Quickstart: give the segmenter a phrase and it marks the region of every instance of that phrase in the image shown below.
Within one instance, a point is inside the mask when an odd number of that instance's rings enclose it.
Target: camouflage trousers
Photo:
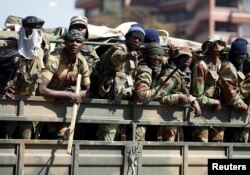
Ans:
[[[182,127],[170,126],[160,126],[159,130],[158,128],[157,139],[159,141],[167,141],[174,142],[176,140],[183,140],[183,134]],[[145,141],[146,127],[144,126],[138,126],[136,129],[135,140],[138,141]]]
[[[96,136],[98,140],[105,141],[114,141],[118,131],[118,125],[116,124],[100,124],[97,131]]]
[[[234,130],[233,134],[233,138],[231,140],[234,142],[241,142],[245,143],[250,142],[249,136],[250,128],[236,128],[238,129]]]
[[[214,127],[210,129],[207,127],[194,127],[193,131],[192,138],[193,141],[204,142],[209,142],[207,141],[216,142],[223,142],[224,138],[224,132],[225,128],[221,127]]]

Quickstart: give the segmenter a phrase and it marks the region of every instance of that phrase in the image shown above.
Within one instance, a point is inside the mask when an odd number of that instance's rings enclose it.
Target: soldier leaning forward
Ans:
[[[220,85],[222,89],[222,99],[225,104],[230,105],[237,109],[242,110],[240,111],[247,112],[248,110],[248,105],[245,103],[244,98],[247,98],[249,93],[249,85],[247,80],[245,80],[245,76],[242,71],[243,65],[243,64],[247,58],[248,54],[247,53],[247,44],[248,44],[247,40],[246,40],[242,38],[238,38],[232,42],[230,52],[229,50],[228,56],[228,60],[223,61],[221,66],[220,73]],[[246,142],[248,141],[249,133],[249,128],[241,128],[236,132],[234,132],[235,136],[231,139],[234,141]]]
[[[136,73],[136,69],[138,61],[140,55],[139,49],[141,44],[144,39],[145,33],[143,27],[138,24],[133,24],[128,31],[125,36],[126,40],[126,44],[121,43],[111,47],[101,56],[100,64],[98,72],[99,76],[98,89],[98,93],[101,98],[117,99],[121,100],[127,99],[131,99],[133,94],[134,82],[134,77]],[[117,125],[100,125],[100,129],[97,132],[97,138],[101,140],[113,141],[116,134]]]
[[[42,73],[43,79],[39,87],[39,91],[41,95],[56,98],[56,99],[69,100],[75,103],[79,104],[82,100],[82,99],[88,95],[90,83],[89,75],[89,71],[87,63],[84,57],[79,53],[82,47],[85,39],[80,31],[76,30],[71,30],[66,34],[65,39],[65,47],[51,54],[48,58],[45,68]],[[62,138],[68,137],[68,132],[67,124],[61,124],[56,125],[56,124],[47,125],[47,128],[50,135],[51,136]],[[77,75],[82,73],[81,85],[81,89],[79,95],[73,92],[68,90],[69,87],[76,85]]]
[[[202,45],[202,52],[204,56],[194,64],[192,78],[193,76],[192,85],[192,93],[197,99],[201,105],[214,106],[216,111],[220,111],[222,107],[219,100],[220,96],[220,89],[218,84],[219,78],[219,71],[221,67],[220,55],[226,47],[225,43],[220,36],[216,35],[210,35],[207,39]],[[193,132],[193,140],[195,141],[208,142],[209,131],[207,127],[196,127]],[[224,128],[215,128],[217,132],[213,130],[210,131],[210,136],[212,141],[223,141],[224,137]]]

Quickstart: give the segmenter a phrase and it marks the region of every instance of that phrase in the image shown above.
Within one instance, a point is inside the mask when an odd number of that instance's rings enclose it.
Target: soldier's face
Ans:
[[[155,58],[151,58],[153,57],[149,58],[150,62],[150,65],[153,67],[158,67],[162,64],[162,60]]]
[[[186,68],[190,66],[192,61],[191,57],[187,55],[182,55],[176,58],[175,59],[174,61],[177,66],[180,66],[180,68]]]
[[[74,29],[81,31],[84,37],[86,38],[87,30],[86,26],[82,24],[75,24],[70,27],[71,30]]]
[[[131,37],[127,39],[127,44],[132,51],[134,50],[138,50],[142,42],[140,38],[135,36]]]
[[[33,29],[31,28],[27,28],[26,26],[25,31],[25,33],[27,38],[33,33]]]
[[[75,40],[70,40],[66,41],[65,46],[66,50],[70,53],[72,54],[76,54],[79,53],[83,46],[83,42],[82,41],[78,39],[73,39]]]
[[[235,59],[235,63],[238,65],[243,65],[243,64],[247,58],[247,54],[241,53],[243,54],[237,54],[236,58]]]

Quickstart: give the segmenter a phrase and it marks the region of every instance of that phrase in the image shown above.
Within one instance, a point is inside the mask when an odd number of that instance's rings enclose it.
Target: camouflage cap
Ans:
[[[71,30],[66,34],[64,39],[66,40],[64,41],[72,40],[76,40],[77,39],[82,41],[83,43],[85,40],[85,39],[83,35],[79,30],[73,29]]]
[[[186,55],[190,57],[192,57],[192,53],[190,48],[186,47],[180,47],[177,51],[177,55],[174,57],[176,58],[182,55]]]
[[[71,19],[69,27],[69,31],[71,28],[71,26],[76,25],[80,25],[78,24],[83,25],[85,26],[87,30],[86,39],[88,39],[88,34],[89,36],[88,32],[89,34],[88,29],[88,21],[87,17],[83,16],[73,16]]]
[[[221,51],[225,49],[226,48],[226,44],[224,40],[223,40],[221,36],[217,35],[212,35],[208,36],[207,40],[202,44],[201,49],[202,47],[202,52],[204,53],[208,51],[210,46],[214,44],[215,43],[216,43],[219,51]]]
[[[155,58],[157,59],[161,59],[162,61],[164,54],[164,50],[162,46],[158,43],[154,42],[152,42],[146,45],[146,55],[149,57]]]

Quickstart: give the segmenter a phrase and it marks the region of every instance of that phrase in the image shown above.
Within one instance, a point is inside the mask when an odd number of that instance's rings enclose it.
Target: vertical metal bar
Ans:
[[[136,131],[137,124],[133,122],[132,125],[132,141],[135,141]]]
[[[125,144],[124,146],[123,161],[123,175],[129,174],[128,173],[129,163],[128,160],[129,162],[129,156],[128,158],[129,154],[129,153],[131,149],[131,144]]]
[[[18,171],[17,170],[18,174],[19,175],[25,174],[24,173],[24,160],[25,146],[23,142],[22,143],[21,142],[19,146],[18,159],[18,163],[17,167]]]
[[[189,149],[188,145],[184,145],[182,148],[183,153],[182,157],[183,155],[183,162],[181,170],[182,170],[181,173],[181,175],[189,175],[188,168],[188,153]]]
[[[22,99],[21,98],[18,104],[17,111],[17,116],[23,116],[24,114],[24,100]]]
[[[230,146],[226,149],[229,149],[227,151],[228,155],[228,159],[232,159],[233,157],[233,146],[232,145],[228,145]]]
[[[137,153],[139,157],[138,156],[138,160],[137,173],[138,171],[137,175],[142,175],[141,171],[142,173],[142,163],[143,159],[142,155],[143,149],[143,144],[142,146],[141,142],[137,142],[138,147],[137,145],[138,150],[137,148],[136,153]]]
[[[74,156],[72,158],[72,169],[71,173],[72,175],[76,175],[80,174],[79,169],[79,155],[78,157],[80,150],[80,145],[78,142],[77,144],[75,140],[73,143],[74,146],[73,147],[72,154],[70,155]]]

